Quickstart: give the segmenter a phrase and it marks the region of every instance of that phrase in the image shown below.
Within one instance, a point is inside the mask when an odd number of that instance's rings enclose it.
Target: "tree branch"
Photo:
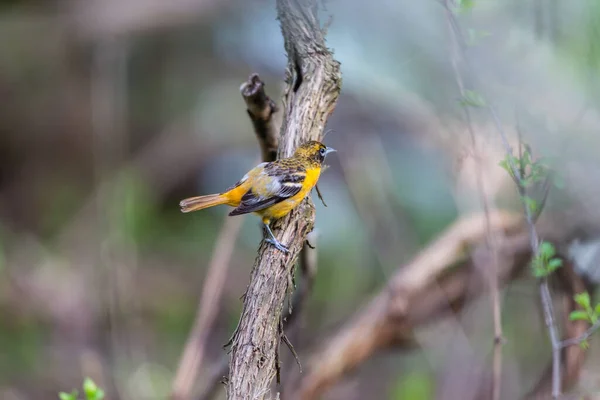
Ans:
[[[217,315],[219,301],[221,297],[231,257],[234,250],[234,245],[243,223],[243,218],[231,218],[226,216],[217,239],[210,264],[204,284],[193,327],[190,333],[175,376],[171,397],[172,400],[184,400],[190,398],[193,386],[203,361],[210,330]],[[264,84],[257,74],[252,74],[247,81],[241,85],[240,90],[247,106],[247,110],[254,127],[264,161],[271,161],[275,159],[278,139],[272,117],[277,110],[275,104],[266,94],[264,90]],[[217,380],[222,379],[220,375]]]
[[[299,257],[299,264],[301,272],[301,282],[293,297],[291,307],[286,308],[283,317],[284,330],[290,331],[293,334],[298,332],[298,319],[302,313],[310,292],[311,293],[318,266],[316,256],[316,251],[310,247],[307,240]],[[200,396],[196,397],[200,400],[209,400],[214,397],[220,384],[228,373],[229,367],[227,360],[224,358],[211,369],[213,372],[208,380],[208,384]],[[315,242],[315,238],[310,238],[310,242]],[[293,309],[293,313],[289,312]]]
[[[561,346],[563,347],[567,347],[580,344],[584,341],[588,339],[594,332],[600,328],[600,320],[595,323],[583,333],[581,335],[567,339],[561,342]]]
[[[275,223],[273,229],[278,239],[290,249],[289,253],[280,252],[272,246],[262,243],[252,271],[250,283],[244,297],[244,305],[238,328],[233,337],[227,395],[229,399],[263,399],[269,392],[271,383],[276,375],[280,332],[279,327],[285,298],[290,289],[289,284],[293,266],[308,234],[313,228],[315,212],[313,203],[308,199],[284,218]],[[290,156],[298,145],[308,140],[321,140],[326,120],[333,110],[340,92],[341,82],[339,63],[335,61],[327,47],[316,16],[317,4],[315,0],[306,1],[294,0],[279,0],[276,5],[288,56],[287,85],[284,95],[285,112],[279,153],[280,157]]]
[[[259,142],[263,161],[274,161],[277,155],[278,143],[277,127],[273,120],[273,116],[278,110],[274,101],[269,98],[264,90],[265,83],[260,80],[259,75],[255,73],[250,76],[247,82],[241,85],[240,90],[247,106],[247,112],[252,122],[256,136]]]

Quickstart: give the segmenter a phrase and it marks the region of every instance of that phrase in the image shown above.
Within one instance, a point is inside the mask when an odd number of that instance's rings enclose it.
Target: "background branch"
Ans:
[[[233,253],[236,240],[245,218],[225,218],[217,239],[215,247],[204,284],[195,320],[187,341],[176,373],[171,396],[172,400],[184,400],[189,399],[200,369],[204,360],[209,333],[217,315],[230,260]]]
[[[471,142],[472,154],[475,160],[475,176],[477,188],[483,210],[486,217],[486,244],[491,254],[490,261],[486,272],[489,278],[490,295],[492,306],[492,314],[494,329],[494,342],[492,381],[492,400],[500,400],[500,392],[502,376],[502,357],[503,335],[500,291],[498,285],[498,256],[496,252],[496,240],[491,231],[491,225],[489,219],[490,208],[484,185],[481,158],[478,148],[469,107],[465,105],[462,107],[465,117],[465,121]],[[460,58],[460,44],[454,34],[452,12],[448,6],[448,0],[445,1],[445,9],[452,46],[451,61],[456,82],[462,99],[466,98],[466,91],[459,65]]]
[[[548,282],[548,277],[544,276],[539,279],[539,290],[545,321],[551,342],[553,362],[552,373],[552,397],[557,399],[561,392],[561,344],[559,335]],[[513,153],[507,137],[494,107],[487,103],[486,107],[489,111],[504,146],[507,157],[507,161],[514,178],[521,199],[525,199],[528,193],[523,177],[523,172],[517,167],[513,161]],[[461,52],[461,58],[467,66],[473,81],[477,81],[475,71],[471,66],[465,51],[465,41],[462,32],[453,12],[446,1],[444,5],[447,17],[451,28],[450,33]],[[524,212],[527,223],[532,253],[533,257],[537,256],[539,251],[540,241],[535,225],[535,217],[527,204],[523,203]]]
[[[229,399],[263,399],[269,392],[271,383],[276,376],[282,312],[294,263],[314,222],[314,205],[308,199],[286,217],[274,223],[274,231],[279,240],[291,250],[285,254],[262,242],[252,272],[249,286],[244,297],[244,305],[238,328],[233,338],[227,391]],[[290,156],[299,144],[311,139],[321,140],[327,119],[333,110],[340,92],[341,82],[339,63],[335,61],[326,46],[317,18],[317,1],[278,0],[277,9],[288,57],[287,84],[284,95],[285,112],[279,153],[280,157]]]
[[[484,245],[486,236],[486,215],[480,214],[459,219],[435,241],[421,252],[409,263],[399,268],[384,290],[376,296],[330,338],[325,340],[308,361],[308,368],[294,388],[290,388],[286,395],[292,398],[305,400],[318,398],[325,390],[378,351],[387,348],[412,348],[417,345],[413,329],[462,308],[468,297],[472,298],[473,286],[481,293],[486,287],[483,281],[472,285],[470,279],[482,279],[466,250],[472,248],[484,252],[489,256],[489,248]],[[489,214],[492,233],[504,232],[513,236],[501,244],[498,251],[500,259],[499,268],[499,282],[504,283],[516,276],[531,253],[528,245],[527,236],[521,233],[522,218],[513,214],[496,211]]]

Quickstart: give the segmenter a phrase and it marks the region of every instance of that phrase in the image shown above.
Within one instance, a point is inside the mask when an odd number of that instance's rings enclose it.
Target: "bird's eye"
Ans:
[[[325,155],[326,151],[326,149],[325,148],[321,148],[319,151],[320,155],[323,156]]]

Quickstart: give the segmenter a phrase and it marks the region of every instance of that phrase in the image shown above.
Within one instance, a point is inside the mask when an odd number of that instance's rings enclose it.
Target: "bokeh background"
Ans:
[[[110,399],[166,399],[193,320],[215,242],[227,212],[225,207],[183,216],[177,205],[183,197],[220,191],[241,177],[256,161],[260,152],[238,88],[251,72],[259,73],[271,98],[281,99],[286,58],[273,0],[87,0],[10,0],[0,2],[0,398],[10,400],[56,398],[58,391],[78,387],[87,375],[104,387]],[[319,268],[297,347],[301,357],[341,324],[385,284],[390,275],[462,214],[481,211],[466,125],[453,70],[448,22],[438,1],[382,0],[327,0],[319,10],[322,23],[328,23],[327,42],[342,65],[342,95],[327,128],[326,144],[338,149],[319,185],[329,207],[316,200]],[[477,79],[511,136],[517,124],[536,154],[548,157],[567,182],[562,190],[550,193],[546,215],[598,221],[599,177],[600,2],[593,0],[563,2],[556,0],[474,0],[472,10],[457,17],[469,44],[467,52]],[[327,393],[326,399],[424,399],[440,397],[435,388],[448,372],[467,360],[446,344],[456,328],[441,330],[434,320],[430,332],[449,337],[409,353],[392,351],[377,355]],[[503,298],[505,336],[503,398],[512,399],[531,389],[551,357],[533,279],[526,276],[506,289]],[[224,353],[221,347],[236,325],[261,232],[256,217],[247,217],[236,241],[216,322],[210,330],[208,352],[197,384],[200,389]],[[520,212],[514,185],[499,166],[504,153],[489,113],[475,109],[472,120],[481,149],[486,192],[494,206]],[[491,348],[492,326],[489,298],[483,295],[457,316],[459,335],[487,362]],[[600,389],[593,360],[580,384],[590,393]]]

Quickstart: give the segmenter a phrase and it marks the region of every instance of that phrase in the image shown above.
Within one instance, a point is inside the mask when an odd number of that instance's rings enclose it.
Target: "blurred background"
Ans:
[[[0,309],[0,398],[10,400],[57,398],[58,391],[78,387],[87,375],[103,386],[109,399],[163,399],[168,396],[177,366],[194,319],[203,284],[227,206],[184,216],[177,205],[183,197],[222,191],[255,165],[260,152],[238,87],[255,71],[266,83],[266,92],[279,103],[287,60],[273,0],[87,0],[5,0],[0,3]],[[341,63],[343,86],[338,105],[328,124],[327,145],[337,148],[319,185],[328,207],[316,200],[318,271],[296,347],[301,358],[383,288],[390,276],[460,216],[481,211],[468,132],[453,67],[448,22],[439,1],[381,0],[327,0],[319,11],[322,24],[328,22],[327,44]],[[512,138],[517,124],[536,155],[547,157],[566,180],[563,189],[551,192],[544,217],[558,221],[584,221],[587,241],[600,226],[599,106],[600,4],[594,0],[563,2],[555,0],[473,1],[473,8],[457,17],[468,43],[467,53],[480,83]],[[378,354],[325,394],[326,399],[426,399],[439,397],[436,389],[451,365],[458,366],[463,358],[441,343],[410,352],[390,351]],[[515,399],[532,388],[551,357],[533,279],[526,275],[509,286],[502,301],[505,332],[503,398]],[[197,383],[199,391],[225,353],[221,348],[235,327],[261,235],[258,218],[248,216],[235,243],[216,320],[209,333],[207,351]],[[472,117],[481,155],[486,193],[493,207],[521,212],[514,185],[497,163],[505,156],[491,117],[485,110],[474,110]],[[489,298],[483,295],[457,316],[466,342],[489,362],[492,325]],[[600,389],[596,366],[591,360],[579,384],[590,393]]]

